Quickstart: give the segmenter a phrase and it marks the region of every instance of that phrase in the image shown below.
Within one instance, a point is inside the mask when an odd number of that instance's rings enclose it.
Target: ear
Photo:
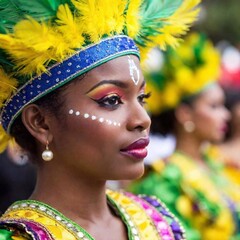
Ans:
[[[175,116],[178,122],[182,125],[186,122],[188,121],[192,121],[193,119],[193,110],[190,105],[185,104],[181,104],[176,108],[175,112]]]
[[[49,124],[49,120],[45,111],[44,111],[38,106],[34,104],[30,104],[23,109],[22,114],[22,121],[25,126],[32,136],[44,145],[46,145],[46,141],[51,142],[52,140],[52,135],[50,131]]]

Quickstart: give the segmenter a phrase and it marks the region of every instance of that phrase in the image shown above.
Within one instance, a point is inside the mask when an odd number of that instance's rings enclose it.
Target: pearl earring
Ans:
[[[186,121],[184,124],[184,128],[186,132],[190,133],[194,131],[195,129],[195,124],[191,121]]]
[[[46,144],[46,148],[42,153],[42,159],[45,161],[51,161],[53,158],[53,152],[51,150],[50,151],[48,146],[49,144],[48,140]]]

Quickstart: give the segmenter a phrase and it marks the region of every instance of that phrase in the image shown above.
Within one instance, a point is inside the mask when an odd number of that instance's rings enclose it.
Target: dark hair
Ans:
[[[158,133],[163,134],[161,135],[165,136],[170,133],[174,133],[174,131],[176,120],[175,113],[175,109],[171,109],[166,111],[165,111],[157,115],[152,115],[151,118],[151,131],[153,134]]]
[[[57,118],[61,116],[61,121],[64,121],[63,114],[62,115],[65,100],[64,96],[64,92],[70,85],[71,84],[75,83],[84,78],[86,74],[83,74],[75,80],[57,89],[36,101],[33,103],[43,108],[48,112],[54,116],[58,117]],[[10,134],[14,137],[18,145],[30,154],[30,159],[34,159],[37,155],[37,144],[36,140],[29,132],[26,128],[22,121],[22,119],[21,115],[19,115],[13,124],[11,130]]]
[[[175,115],[175,111],[178,105],[185,104],[191,107],[194,103],[197,98],[201,95],[201,93],[197,93],[197,94],[189,96],[183,99],[182,100],[176,107],[176,108],[166,110],[157,115],[152,115],[151,118],[152,123],[151,124],[151,131],[154,135],[154,133],[159,133],[163,135],[164,136],[171,133],[175,134],[177,120]]]
[[[224,89],[225,97],[225,105],[227,109],[231,112],[236,105],[236,104],[240,103],[240,89],[236,88],[226,87],[222,89]],[[227,140],[231,138],[234,130],[230,120],[228,123],[228,130],[225,136],[225,140]]]
[[[240,102],[240,89],[235,89],[228,87],[229,88],[224,88],[225,98],[226,99],[225,101],[225,105],[229,110],[233,110],[232,109],[236,104]]]

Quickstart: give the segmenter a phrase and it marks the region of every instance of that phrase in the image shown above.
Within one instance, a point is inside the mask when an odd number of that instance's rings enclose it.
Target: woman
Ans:
[[[168,50],[165,55],[161,70],[156,71],[156,67],[146,73],[146,78],[152,91],[153,97],[149,103],[150,109],[152,113],[152,131],[163,134],[174,133],[176,140],[176,148],[173,154],[165,160],[159,160],[154,162],[143,178],[132,185],[131,190],[136,193],[151,194],[161,197],[169,209],[176,214],[186,229],[186,237],[191,240],[200,239],[230,239],[237,236],[238,230],[237,212],[233,203],[221,188],[224,179],[218,177],[206,158],[201,153],[201,148],[205,142],[218,142],[223,139],[226,128],[226,122],[229,118],[229,114],[224,105],[224,95],[223,91],[214,80],[218,75],[218,66],[219,58],[218,54],[209,41],[202,35],[192,33],[186,40],[176,51]],[[168,82],[163,81],[169,78]],[[159,103],[155,100],[159,98]]]
[[[240,128],[239,124],[240,116],[240,90],[235,88],[236,89],[232,89],[229,87],[225,89],[226,101],[226,106],[230,112],[231,114],[231,118],[229,122],[229,127],[225,140],[219,147],[219,153],[221,153],[224,166],[226,174],[227,174],[230,179],[240,185],[239,175],[240,173],[240,163],[239,152],[240,140],[239,142]]]
[[[64,1],[1,1],[0,7],[1,21],[0,47],[1,51],[1,120],[4,131],[1,136],[1,149],[12,135],[20,146],[26,150],[38,167],[37,185],[30,199],[14,203],[0,219],[1,239],[120,239],[184,239],[183,230],[170,212],[155,198],[140,197],[127,193],[113,192],[104,188],[107,179],[132,179],[140,176],[143,172],[143,159],[147,154],[148,136],[150,120],[143,107],[145,100],[149,95],[145,93],[145,84],[139,65],[139,53],[136,43],[143,50],[161,42],[163,48],[165,43],[176,44],[178,40],[173,37],[184,33],[199,11],[194,8],[199,1],[178,1],[174,3],[154,1],[113,1],[103,0],[93,1],[68,0]],[[176,21],[177,30],[166,36],[164,32],[173,27],[170,23]],[[171,36],[171,42],[164,41]]]
[[[223,174],[233,183],[234,183],[239,192],[240,178],[239,180],[240,168],[239,149],[240,143],[239,139],[240,129],[239,123],[240,117],[240,93],[239,89],[227,88],[225,89],[226,102],[226,106],[228,110],[229,110],[231,114],[231,118],[228,122],[228,130],[225,137],[224,141],[220,144],[216,145],[212,145],[206,148],[205,153],[208,157],[213,159],[216,158],[222,161],[218,165],[219,174]],[[240,201],[240,196],[236,196],[238,201]],[[215,162],[212,163],[216,164]]]
[[[240,131],[240,126],[239,122],[240,118],[240,91],[239,87],[240,71],[240,52],[235,48],[231,46],[227,46],[222,53],[222,58],[220,82],[223,87],[225,93],[226,101],[225,106],[230,111],[231,117],[228,122],[228,126],[226,134],[224,140],[221,144],[208,146],[205,151],[208,158],[213,160],[212,163],[217,166],[218,175],[224,175],[230,182],[227,187],[234,199],[238,202],[240,201],[240,195],[235,193],[239,193],[240,189],[239,187],[240,183],[240,164],[239,151],[240,143],[239,139]],[[218,162],[214,161],[214,159],[218,159]]]

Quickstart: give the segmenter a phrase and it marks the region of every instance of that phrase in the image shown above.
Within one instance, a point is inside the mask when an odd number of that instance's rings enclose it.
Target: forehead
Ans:
[[[88,88],[104,80],[117,80],[129,83],[129,85],[132,85],[130,81],[130,72],[129,67],[128,56],[123,56],[109,61],[89,71],[81,81],[81,85],[83,89]],[[131,55],[131,57],[139,70],[140,71],[141,79],[143,79],[141,72],[139,61],[138,57]]]
[[[217,84],[213,84],[203,91],[196,100],[197,103],[204,103],[224,101],[225,98],[224,93],[220,86]]]
[[[90,71],[89,71],[88,75],[92,75],[109,76],[114,75],[118,76],[122,78],[128,78],[129,76],[129,56],[123,56],[109,61]],[[131,58],[139,69],[140,69],[138,57],[131,55]]]

